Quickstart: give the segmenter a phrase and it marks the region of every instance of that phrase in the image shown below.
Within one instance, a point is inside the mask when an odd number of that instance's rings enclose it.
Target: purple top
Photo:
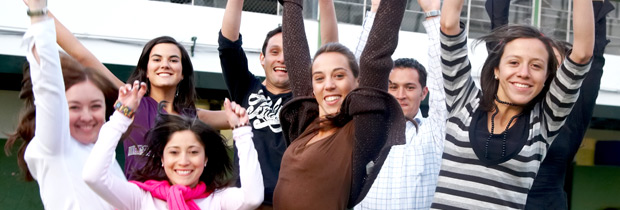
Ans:
[[[146,164],[147,158],[141,155],[148,149],[148,144],[146,140],[146,133],[155,125],[155,121],[157,117],[157,110],[158,102],[148,96],[146,96],[141,99],[139,106],[134,115],[134,119],[132,124],[128,130],[130,132],[129,136],[123,139],[123,143],[125,155],[125,164],[124,168],[125,174],[128,180],[134,180],[133,171],[143,168]]]

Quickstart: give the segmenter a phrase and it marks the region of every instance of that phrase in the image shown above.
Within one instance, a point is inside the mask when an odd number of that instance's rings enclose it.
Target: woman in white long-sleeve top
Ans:
[[[224,105],[231,127],[234,127],[233,134],[238,150],[240,170],[241,188],[228,187],[232,167],[226,144],[221,135],[198,119],[160,113],[155,126],[147,135],[149,146],[145,154],[149,154],[147,164],[138,174],[138,180],[130,182],[112,175],[108,164],[114,157],[114,152],[121,135],[126,131],[132,120],[131,111],[139,105],[140,100],[144,94],[146,86],[139,86],[137,82],[132,86],[126,85],[119,90],[118,110],[105,125],[83,171],[83,179],[93,190],[117,209],[254,209],[260,205],[263,200],[263,185],[261,172],[256,151],[253,144],[251,128],[248,124],[248,117],[245,109],[226,100]]]
[[[20,96],[25,100],[20,121],[15,133],[9,137],[5,148],[9,148],[19,140],[23,140],[18,158],[27,180],[37,180],[40,194],[45,209],[112,209],[112,207],[89,188],[80,177],[85,160],[92,149],[100,129],[105,121],[106,105],[106,97],[112,101],[116,98],[113,84],[95,71],[83,67],[70,57],[60,53],[56,41],[54,21],[46,16],[46,0],[31,0],[26,2],[29,6],[28,13],[32,24],[24,36],[23,42],[27,47],[27,58],[30,65],[24,74],[23,87]],[[110,166],[110,176],[123,178],[122,170],[114,158],[105,163]]]

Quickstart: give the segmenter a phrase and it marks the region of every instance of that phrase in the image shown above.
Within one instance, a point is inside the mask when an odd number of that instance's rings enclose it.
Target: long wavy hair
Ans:
[[[172,103],[174,110],[182,114],[190,116],[194,116],[196,112],[195,102],[197,98],[197,95],[195,90],[194,73],[194,69],[189,55],[185,48],[173,38],[168,36],[162,36],[153,39],[146,43],[140,56],[136,68],[129,77],[127,81],[130,85],[135,80],[147,82],[147,90],[146,95],[150,95],[151,85],[147,76],[149,57],[153,47],[158,44],[167,43],[176,45],[179,49],[181,53],[182,74],[184,79],[180,81],[177,87],[177,95]]]
[[[31,81],[29,64],[25,63],[23,69],[22,87],[20,92],[19,97],[23,101],[23,105],[21,109],[17,127],[13,132],[8,134],[7,142],[5,143],[4,148],[6,155],[11,155],[11,151],[13,147],[18,141],[22,141],[18,149],[17,158],[18,165],[26,181],[33,181],[33,177],[28,170],[24,157],[26,147],[34,137],[35,129],[35,119],[36,115],[35,111],[32,81]],[[111,108],[117,97],[118,91],[114,84],[96,70],[91,68],[85,68],[74,59],[65,53],[60,53],[60,58],[64,84],[66,91],[74,85],[82,82],[89,81],[93,83],[103,94],[105,98],[106,116],[107,120],[114,110]]]
[[[520,38],[532,38],[540,40],[544,45],[548,53],[548,62],[546,68],[547,71],[545,85],[539,94],[527,104],[524,106],[524,111],[530,110],[536,103],[540,102],[547,92],[548,92],[550,84],[555,77],[558,65],[553,49],[557,43],[553,39],[546,36],[536,28],[525,25],[511,25],[509,26],[504,26],[496,29],[489,34],[480,38],[475,44],[479,44],[483,42],[492,43],[490,46],[488,44],[489,53],[482,68],[480,82],[481,82],[482,96],[480,104],[481,109],[489,112],[495,109],[494,101],[498,89],[499,81],[494,78],[494,71],[499,65],[507,43]]]
[[[194,134],[205,149],[205,155],[209,160],[203,172],[200,176],[199,180],[205,183],[208,191],[230,186],[232,178],[232,163],[229,154],[230,149],[226,144],[225,138],[217,131],[195,117],[190,117],[163,113],[163,108],[167,102],[163,101],[158,104],[158,116],[154,128],[148,132],[146,136],[148,144],[148,148],[145,152],[147,159],[146,165],[134,173],[136,180],[143,182],[149,180],[169,180],[165,173],[161,160],[163,156],[164,149],[173,134],[176,132],[188,130]]]

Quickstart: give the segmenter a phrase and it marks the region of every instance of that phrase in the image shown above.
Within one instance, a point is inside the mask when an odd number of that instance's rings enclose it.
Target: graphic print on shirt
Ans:
[[[145,152],[148,147],[148,145],[137,145],[138,148],[136,148],[136,145],[133,145],[128,147],[127,156],[133,156],[135,155],[140,156]]]
[[[266,127],[270,128],[272,132],[277,133],[283,132],[279,120],[279,113],[282,106],[282,98],[280,98],[274,103],[269,97],[264,94],[262,89],[259,89],[257,93],[251,93],[248,98],[248,106],[247,110],[249,119],[254,129],[261,129]]]

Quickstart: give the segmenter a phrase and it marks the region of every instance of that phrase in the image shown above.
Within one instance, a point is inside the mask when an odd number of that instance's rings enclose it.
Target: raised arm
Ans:
[[[242,47],[242,37],[239,32],[242,12],[243,0],[229,0],[227,3],[222,24],[222,28],[219,34],[218,41],[218,48],[222,73],[232,100],[238,102],[242,102],[246,96],[253,82],[260,82],[250,72],[248,68],[248,61],[245,53]]]
[[[463,0],[445,0],[441,12],[440,28],[441,30],[440,36],[441,46],[441,61],[444,84],[446,105],[449,112],[453,111],[455,104],[459,101],[469,101],[478,94],[465,94],[470,92],[465,90],[476,91],[477,89],[470,74],[471,70],[471,65],[468,58],[467,41],[466,34],[460,23],[460,15],[463,4]],[[469,98],[464,97],[469,96]]]
[[[406,4],[406,0],[388,0],[381,2],[378,8],[375,21],[369,36],[367,44],[360,58],[360,65],[359,88],[349,93],[342,106],[348,108],[344,113],[350,113],[353,117],[355,129],[354,138],[353,161],[351,188],[349,200],[347,207],[351,208],[360,202],[368,192],[379,172],[393,144],[405,144],[405,120],[403,113],[394,97],[387,92],[389,75],[393,67],[392,55],[398,43],[399,30]]]
[[[224,103],[225,113],[231,127],[238,127],[233,130],[233,138],[236,143],[237,151],[239,158],[239,175],[241,182],[241,188],[229,188],[224,191],[221,203],[222,209],[256,209],[262,202],[264,198],[264,188],[262,174],[258,160],[258,156],[252,140],[253,134],[252,129],[248,124],[248,116],[246,110],[237,104],[226,99]]]
[[[391,0],[389,1],[381,1],[378,8],[376,17],[365,48],[360,58],[360,68],[359,87],[372,87],[387,91],[388,85],[389,73],[393,67],[393,61],[391,57],[395,50],[398,43],[398,36],[406,4],[406,1]]]
[[[239,40],[242,9],[244,0],[228,0],[224,14],[223,19],[221,31],[222,35],[229,40],[233,42]]]
[[[367,42],[368,36],[374,23],[375,16],[380,2],[382,0],[372,0],[371,9],[370,11],[366,13],[366,17],[363,22],[362,27],[362,31],[359,38],[358,43],[356,47],[354,53],[357,61],[359,64],[360,57],[365,47]]]
[[[320,16],[320,27],[321,43],[321,47],[327,43],[334,42],[339,42],[338,35],[338,28],[337,21],[334,4],[333,0],[319,0]]]
[[[579,96],[579,92],[582,82],[590,68],[592,54],[594,47],[594,17],[593,13],[592,2],[588,0],[574,0],[573,6],[574,10],[573,14],[574,40],[573,49],[570,55],[563,62],[560,68],[556,73],[556,76],[551,84],[543,103],[544,119],[546,132],[543,132],[544,137],[551,143],[564,124],[567,116],[571,111],[575,102]]]
[[[442,12],[441,23],[441,30],[444,34],[449,36],[456,35],[460,33],[462,29],[460,27],[460,16],[463,5],[463,0],[445,0],[442,7],[441,14]]]
[[[125,84],[119,79],[104,65],[71,33],[50,11],[47,15],[55,20],[55,24],[57,40],[58,45],[68,54],[75,59],[81,64],[86,67],[90,67],[97,70],[109,80],[117,87],[119,87]]]
[[[303,0],[280,0],[283,5],[283,24],[282,22],[283,36],[284,60],[285,60],[289,76],[291,87],[294,97],[303,96],[312,96],[312,89],[310,65],[311,61],[307,38],[306,38],[302,13],[303,7]]]
[[[573,49],[570,55],[569,54],[570,59],[578,64],[586,64],[590,62],[593,53],[594,45],[594,20],[593,9],[591,0],[573,0],[573,24],[574,38]]]
[[[42,151],[46,155],[60,155],[64,146],[70,141],[68,104],[66,99],[58,48],[55,42],[56,36],[54,28],[54,21],[46,16],[40,15],[38,16],[31,16],[31,26],[25,34],[23,40],[23,44],[27,46],[27,59],[30,64],[30,74],[33,87],[33,91],[36,116],[35,118],[36,128],[34,132],[36,139],[42,146]],[[46,1],[42,0],[32,0],[28,2],[29,11],[44,11],[46,7]]]
[[[136,185],[129,182],[123,178],[113,175],[110,166],[114,162],[116,146],[122,135],[131,123],[132,119],[117,110],[110,118],[109,122],[105,123],[102,127],[97,141],[84,165],[82,176],[86,184],[103,199],[117,209],[124,210],[141,209],[142,198],[146,193]],[[139,84],[137,80],[133,85],[128,84],[120,87],[118,102],[131,109],[134,110],[138,107],[140,100],[145,93],[147,88],[145,83]]]
[[[593,110],[596,104],[596,100],[600,89],[601,80],[603,73],[603,69],[605,62],[604,53],[606,46],[608,43],[606,29],[606,15],[611,11],[607,9],[612,5],[608,0],[601,2],[593,2],[598,10],[593,10],[596,12],[595,33],[595,44],[591,68],[583,82],[579,97],[575,103],[573,109],[567,118],[568,124],[562,128],[572,131],[569,132],[571,148],[572,150],[570,154],[575,154],[581,143],[593,114]]]
[[[441,49],[440,40],[440,16],[436,16],[432,17],[427,17],[423,24],[429,40],[428,53],[428,61],[427,68],[428,72],[427,86],[430,91],[429,102],[429,117],[433,128],[439,129],[437,133],[445,134],[445,125],[448,113],[445,103],[445,92],[443,86],[443,79],[441,65],[441,57],[440,53]],[[425,13],[431,11],[440,9],[440,0],[417,0]],[[437,141],[444,141],[444,136],[434,136],[433,140]],[[438,145],[443,145],[442,142],[438,142]]]

